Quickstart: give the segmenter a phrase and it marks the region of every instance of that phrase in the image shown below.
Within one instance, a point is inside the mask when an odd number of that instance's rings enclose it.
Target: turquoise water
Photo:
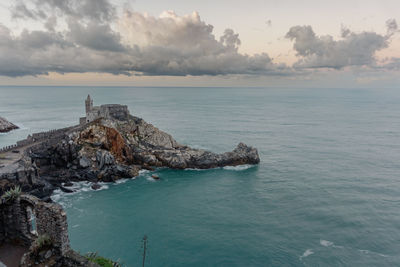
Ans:
[[[258,148],[261,159],[260,166],[251,167],[215,169],[203,171],[191,170],[182,171],[163,169],[155,171],[162,179],[156,182],[150,178],[151,173],[143,173],[136,179],[128,180],[99,191],[90,191],[88,185],[75,185],[82,190],[72,195],[55,193],[54,198],[64,206],[68,215],[71,244],[73,248],[81,252],[96,251],[105,256],[120,260],[128,266],[141,266],[141,239],[146,234],[149,239],[146,266],[400,266],[400,141],[400,91],[373,89],[282,89],[244,88],[112,88],[60,87],[54,88],[0,87],[0,115],[20,125],[22,129],[0,136],[0,146],[10,144],[31,132],[73,125],[84,112],[84,99],[89,92],[96,104],[109,103],[127,104],[132,114],[141,117],[173,135],[181,143],[218,152],[232,150],[240,140]]]

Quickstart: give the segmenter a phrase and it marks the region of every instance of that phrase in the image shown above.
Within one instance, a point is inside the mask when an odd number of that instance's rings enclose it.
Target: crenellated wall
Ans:
[[[46,139],[50,139],[59,136],[63,134],[70,129],[74,128],[72,127],[65,127],[67,128],[55,129],[43,132],[35,133],[31,135],[30,135],[25,139],[19,141],[15,144],[0,148],[0,153],[5,152],[6,152],[17,149],[24,146],[32,144],[36,142],[42,141]]]

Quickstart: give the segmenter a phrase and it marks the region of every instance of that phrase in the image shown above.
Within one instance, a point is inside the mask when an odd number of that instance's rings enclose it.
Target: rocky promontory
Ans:
[[[0,133],[3,133],[8,132],[15,129],[18,129],[19,127],[10,122],[4,118],[2,117],[0,117]]]
[[[178,143],[172,136],[162,131],[140,118],[129,115],[127,119],[123,120],[100,118],[89,123],[59,130],[42,139],[33,141],[24,147],[20,148],[21,158],[17,161],[0,168],[0,188],[12,184],[20,184],[24,190],[42,198],[48,196],[56,186],[64,190],[70,190],[63,187],[64,183],[72,181],[111,182],[119,179],[137,176],[140,169],[151,169],[159,167],[166,167],[178,169],[193,168],[203,169],[246,164],[258,164],[260,160],[257,150],[240,142],[233,151],[219,154],[199,149],[194,149]]]

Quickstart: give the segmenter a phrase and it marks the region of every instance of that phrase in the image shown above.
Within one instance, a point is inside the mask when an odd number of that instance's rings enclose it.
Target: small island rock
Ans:
[[[18,129],[19,127],[12,123],[6,120],[5,118],[1,117],[0,118],[0,133],[3,133],[8,132],[15,129]]]

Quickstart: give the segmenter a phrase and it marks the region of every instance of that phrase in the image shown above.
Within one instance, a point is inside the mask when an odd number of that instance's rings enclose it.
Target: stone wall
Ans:
[[[29,195],[25,195],[21,196],[21,205],[26,209],[28,205],[32,206],[36,217],[37,231],[38,235],[48,235],[51,239],[55,248],[59,249],[60,253],[63,255],[70,250],[69,244],[68,231],[67,217],[65,212],[59,204],[53,203],[48,203],[44,202],[33,196]]]
[[[69,244],[67,220],[66,214],[60,205],[53,203],[46,203],[31,195],[21,195],[20,198],[14,201],[2,201],[0,205],[0,219],[3,231],[0,235],[0,239],[4,242],[15,240],[19,240],[28,246],[40,235],[48,235],[52,241],[54,246],[58,251],[60,255],[66,254],[70,249]],[[31,233],[27,210],[29,206],[32,209],[36,218],[36,230],[37,234]]]
[[[66,214],[60,205],[53,203],[46,203],[31,195],[22,194],[16,201],[6,201],[0,198],[0,244],[7,242],[17,242],[31,248],[22,258],[20,266],[26,267],[35,266],[40,263],[40,266],[90,267],[99,267],[97,264],[90,262],[84,257],[72,250],[69,245],[67,218]],[[51,248],[45,248],[43,256],[39,252],[40,259],[38,260],[37,252],[35,252],[33,243],[36,238],[43,235],[47,235],[51,239],[52,243]],[[28,209],[32,210],[35,216],[36,227],[32,229],[29,218]],[[45,256],[49,251],[49,257]]]
[[[3,242],[12,241],[18,241],[24,243],[25,245],[29,245],[35,237],[29,231],[26,211],[21,204],[20,200],[12,201],[6,201],[2,198],[2,204],[0,204],[0,219],[3,225]]]
[[[79,119],[79,123],[80,125],[84,125],[86,122],[86,117],[80,117]]]
[[[43,140],[57,137],[63,134],[67,131],[73,128],[74,127],[65,127],[67,128],[55,129],[44,132],[34,133],[30,135],[25,139],[19,141],[15,144],[0,148],[0,153],[5,152],[7,152],[28,145],[32,144],[39,141],[43,141]]]
[[[86,122],[91,122],[95,120],[100,117],[101,117],[100,111],[100,107],[92,107],[92,109],[87,113],[86,114]]]
[[[125,105],[113,104],[105,104],[107,105],[96,106],[91,108],[91,110],[86,113],[86,123],[91,122],[99,118],[113,119],[122,120],[127,120],[130,114],[127,106]],[[82,123],[80,120],[80,124]]]
[[[129,113],[128,109],[126,105],[113,104],[111,105],[102,105],[100,108],[100,113],[102,117],[107,118],[111,118],[119,120],[127,120],[129,115]]]
[[[1,220],[2,216],[0,211],[0,244],[4,243],[5,239],[5,235],[4,228],[5,228],[2,218]],[[0,209],[1,211],[1,207]]]

